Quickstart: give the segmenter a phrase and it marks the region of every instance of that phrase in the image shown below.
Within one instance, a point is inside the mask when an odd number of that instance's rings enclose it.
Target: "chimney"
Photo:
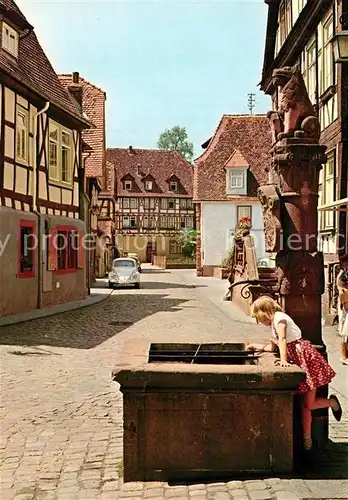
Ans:
[[[73,82],[68,85],[68,89],[70,93],[79,105],[82,111],[82,101],[83,93],[82,86],[79,81],[79,72],[73,72],[72,75],[72,81]]]
[[[129,150],[129,154],[134,154],[134,151],[132,146],[130,145],[128,149]]]

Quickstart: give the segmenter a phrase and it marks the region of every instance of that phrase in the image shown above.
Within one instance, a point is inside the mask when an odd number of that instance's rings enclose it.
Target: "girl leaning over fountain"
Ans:
[[[298,390],[303,396],[301,408],[302,416],[303,441],[305,450],[309,451],[312,447],[311,427],[312,419],[312,411],[321,408],[331,408],[337,421],[341,420],[342,412],[341,406],[336,396],[330,396],[330,398],[319,398],[316,394],[317,388],[328,384],[336,375],[334,371],[324,358],[309,341],[303,339],[301,331],[291,317],[284,313],[280,306],[271,298],[263,295],[252,304],[252,316],[260,323],[271,328],[272,336],[270,343],[266,345],[256,344],[248,344],[248,349],[256,351],[274,352],[278,347],[280,355],[280,366],[286,367],[295,364],[304,370],[306,374],[306,379],[300,383]]]

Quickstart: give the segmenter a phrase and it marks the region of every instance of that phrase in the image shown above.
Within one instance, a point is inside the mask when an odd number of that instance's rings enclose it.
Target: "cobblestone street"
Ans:
[[[164,271],[144,269],[141,290],[116,290],[105,300],[90,307],[0,328],[1,356],[1,500],[80,500],[109,499],[158,500],[167,498],[201,500],[258,500],[335,499],[348,498],[348,411],[347,368],[339,365],[339,340],[333,328],[325,329],[325,337],[330,361],[338,374],[331,388],[340,398],[346,411],[339,425],[330,417],[330,437],[332,441],[326,454],[302,477],[280,479],[274,478],[206,484],[170,485],[163,483],[122,483],[122,396],[115,384],[111,382],[111,370],[117,366],[119,354],[127,340],[149,339],[154,342],[183,341],[219,342],[260,340],[267,339],[267,331],[249,322],[233,321],[233,314],[224,311],[232,305],[226,303],[220,308],[216,300],[217,293],[222,296],[224,283],[215,281],[209,290],[210,279],[197,280],[192,271]]]

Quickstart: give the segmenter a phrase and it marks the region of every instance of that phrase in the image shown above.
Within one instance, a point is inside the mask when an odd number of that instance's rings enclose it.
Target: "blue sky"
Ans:
[[[247,1],[223,0],[136,0],[74,0],[16,0],[19,6],[35,29],[37,36],[55,69],[58,73],[77,71],[84,77],[107,92],[107,147],[155,147],[159,135],[164,129],[175,125],[186,126],[190,138],[194,143],[196,157],[201,153],[200,145],[212,135],[223,113],[248,113],[247,93],[256,92],[255,114],[266,112],[270,107],[269,98],[259,91],[257,85],[261,79],[267,7],[262,0]]]

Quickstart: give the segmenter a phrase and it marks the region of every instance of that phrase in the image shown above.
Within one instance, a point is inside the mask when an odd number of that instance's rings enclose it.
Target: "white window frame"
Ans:
[[[233,195],[234,194],[243,195],[247,195],[247,168],[238,168],[240,169],[232,168],[226,168],[226,188],[227,194]]]
[[[160,228],[163,229],[167,229],[168,227],[168,216],[166,215],[161,215],[160,218]]]
[[[323,95],[334,83],[334,59],[332,51],[332,46],[331,39],[334,32],[334,25],[332,9],[329,12],[322,20],[318,27],[318,62],[319,84],[319,96]],[[329,32],[324,40],[324,36],[327,31]]]
[[[130,180],[125,180],[124,184],[125,188],[125,190],[129,191],[132,190],[132,181]]]
[[[301,13],[306,3],[306,0],[292,0],[292,25],[294,25],[297,19]]]
[[[176,192],[178,189],[178,185],[177,181],[170,181],[170,191],[172,192]]]
[[[193,216],[187,216],[186,219],[186,225],[187,229],[193,229]]]
[[[175,229],[175,217],[171,215],[169,215],[168,218],[168,229]]]
[[[153,189],[153,181],[147,181],[149,180],[145,181],[145,190],[148,191],[152,191]]]
[[[130,228],[133,229],[137,228],[138,226],[138,220],[137,216],[133,215],[130,215],[129,218]],[[133,220],[134,224],[133,226],[132,222]]]
[[[318,206],[329,204],[335,201],[336,195],[335,179],[336,149],[327,152],[327,161],[320,172],[319,183],[319,195]],[[323,212],[319,211],[319,230],[323,231],[328,230],[333,230],[335,227],[335,212],[329,210]],[[329,175],[328,170],[332,165],[332,171]],[[327,188],[330,187],[330,190]]]
[[[236,223],[237,223],[243,218],[249,218],[251,223],[252,223],[252,205],[237,205],[236,210]],[[248,215],[245,215],[241,216],[241,212],[244,210],[246,210],[248,211]]]
[[[129,229],[130,227],[130,219],[129,215],[124,215],[122,221],[122,227],[126,229]]]
[[[310,100],[314,104],[316,103],[317,73],[317,60],[316,56],[317,50],[316,43],[316,39],[314,36],[309,42],[302,54],[301,62],[303,79],[304,79]]]
[[[61,167],[60,169],[61,181],[65,183],[71,184],[72,180],[72,134],[65,129],[61,128]],[[66,169],[64,169],[64,156],[67,162]],[[64,137],[68,138],[68,142],[64,141]]]
[[[73,143],[73,132],[50,119],[49,121],[48,140],[48,163],[49,179],[56,182],[61,183],[66,186],[73,186],[73,156],[74,152]],[[51,163],[51,154],[50,156],[51,145],[55,145],[56,151],[56,164]],[[66,156],[68,163],[66,171],[66,175],[63,176],[63,155],[64,151],[68,151]],[[57,132],[57,138],[55,139],[51,137],[51,133],[56,130]],[[69,143],[64,143],[63,138],[65,134],[69,139]]]
[[[186,198],[180,198],[179,203],[180,209],[182,209],[186,210],[187,208],[187,202]]]
[[[16,58],[18,58],[19,35],[17,31],[7,24],[8,23],[3,22],[2,25],[2,48],[3,48],[9,53]]]
[[[53,122],[51,120],[49,124],[48,137],[48,161],[49,165],[48,166],[49,176],[50,180],[58,181],[60,180],[59,171],[59,125]],[[55,150],[55,163],[51,162],[51,145]],[[50,136],[55,130],[57,133],[57,139]],[[53,160],[53,154],[52,157]]]
[[[28,110],[17,104],[16,111],[16,160],[22,163],[27,164],[29,160],[29,115]],[[24,126],[20,122],[21,117],[24,120]]]

